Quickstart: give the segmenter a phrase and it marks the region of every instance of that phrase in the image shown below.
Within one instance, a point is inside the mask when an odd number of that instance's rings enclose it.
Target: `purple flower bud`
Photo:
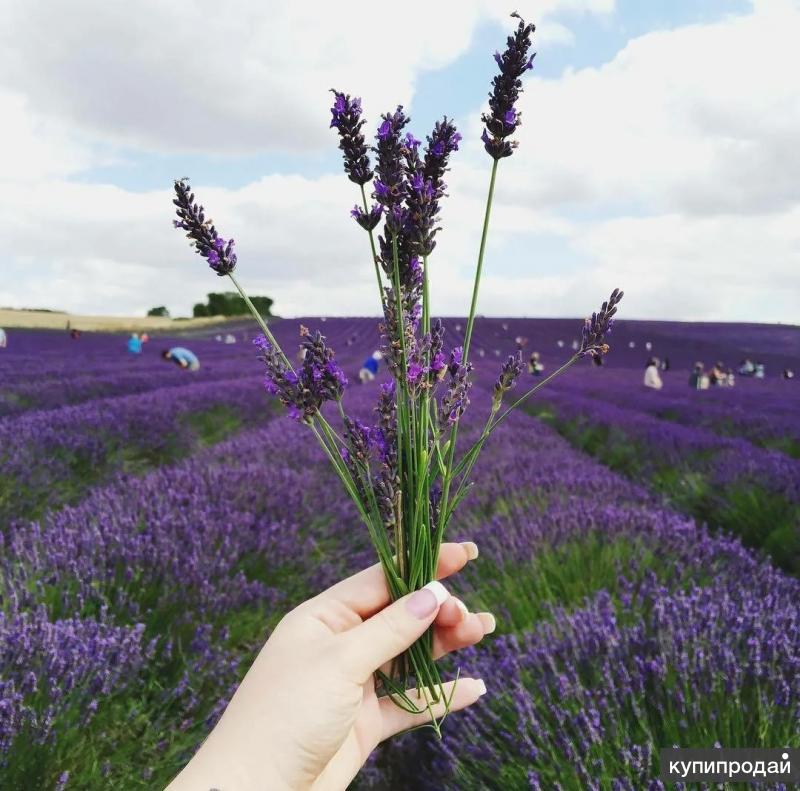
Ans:
[[[605,341],[605,337],[610,331],[613,321],[613,317],[617,311],[617,307],[624,295],[619,289],[614,289],[608,300],[603,303],[598,313],[593,313],[591,318],[586,319],[582,332],[582,338],[579,350],[580,356],[589,356],[598,357],[608,352],[609,348]]]
[[[407,373],[407,380],[409,385],[413,388],[419,385],[425,372],[424,366],[418,362],[412,362],[408,364]]]
[[[350,212],[351,216],[355,219],[359,226],[368,231],[372,230],[379,224],[382,214],[382,205],[376,204],[370,208],[369,212],[364,212],[361,208],[356,205]]]
[[[527,55],[531,45],[531,36],[535,30],[535,25],[527,24],[517,13],[511,16],[520,20],[517,29],[507,40],[507,47],[502,56],[496,52],[494,56],[500,72],[493,80],[493,86],[489,102],[490,112],[482,114],[482,120],[486,127],[481,137],[487,152],[496,160],[510,156],[516,145],[504,140],[515,131],[519,124],[518,116],[514,107],[522,88],[521,76],[532,67],[533,55]]]
[[[173,200],[178,218],[173,224],[175,228],[180,228],[187,231],[187,237],[193,241],[196,251],[208,261],[210,267],[221,277],[234,271],[237,260],[232,239],[227,241],[219,236],[211,220],[206,219],[204,208],[196,203],[187,179],[175,180],[174,187],[176,196]]]
[[[343,154],[344,169],[350,180],[357,184],[362,185],[368,182],[372,177],[365,139],[361,131],[364,121],[361,116],[361,100],[341,93],[334,90],[335,101],[331,109],[332,117],[330,126],[337,129],[340,138],[339,147]]]
[[[389,119],[385,119],[381,124],[378,129],[377,133],[377,137],[381,140],[385,141],[389,136],[392,132],[392,125]]]
[[[494,384],[493,405],[496,410],[499,407],[505,393],[514,387],[522,369],[522,361],[521,350],[516,353],[508,357],[507,361],[503,364],[500,375]]]

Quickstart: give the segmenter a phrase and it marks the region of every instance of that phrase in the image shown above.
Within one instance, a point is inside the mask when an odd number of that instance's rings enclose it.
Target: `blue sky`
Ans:
[[[0,306],[43,306],[90,313],[137,314],[158,302],[183,315],[208,291],[219,287],[168,227],[169,187],[175,177],[187,176],[225,234],[237,238],[243,277],[256,292],[270,294],[283,314],[375,314],[374,286],[364,265],[364,239],[346,216],[355,196],[343,175],[334,132],[327,129],[330,86],[363,95],[371,131],[379,113],[403,101],[420,138],[444,112],[456,119],[466,138],[452,169],[433,278],[439,311],[461,313],[468,300],[488,169],[478,121],[495,68],[491,53],[502,48],[513,23],[493,0],[408,0],[402,18],[388,17],[392,9],[358,0],[296,4],[242,0],[215,7],[196,0],[143,0],[135,7],[84,0],[63,8],[41,0],[9,0],[10,22],[0,33],[0,106],[7,142],[0,153],[0,230],[7,240]],[[615,284],[627,288],[629,317],[796,322],[800,290],[800,164],[793,152],[800,133],[800,105],[794,75],[800,71],[800,0],[697,1],[545,0],[517,4],[517,10],[537,23],[537,60],[520,102],[524,120],[515,156],[503,163],[490,238],[481,311],[496,315],[584,315]],[[200,46],[213,30],[214,47]]]

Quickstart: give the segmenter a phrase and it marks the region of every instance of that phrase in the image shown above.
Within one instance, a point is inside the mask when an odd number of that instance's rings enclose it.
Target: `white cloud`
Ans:
[[[374,112],[411,100],[416,76],[422,71],[444,67],[465,51],[480,19],[498,16],[497,4],[489,0],[407,1],[384,16],[381,6],[359,0],[304,2],[257,2],[253,0],[219,3],[208,0],[142,0],[133,4],[93,0],[57,3],[46,0],[6,0],[0,43],[0,72],[29,97],[33,109],[70,121],[79,128],[117,143],[157,151],[250,152],[268,150],[306,150],[330,145],[327,125],[330,87],[357,91]],[[568,9],[606,9],[609,0],[549,0],[537,15]],[[548,35],[563,42],[570,32],[553,22]]]
[[[60,177],[80,171],[96,163],[98,158],[87,145],[77,139],[67,126],[57,120],[32,112],[24,95],[0,89],[0,140],[0,181],[31,183],[53,177]]]
[[[701,214],[762,212],[792,205],[800,194],[800,158],[797,154],[797,141],[800,137],[800,100],[796,76],[800,71],[800,14],[787,3],[760,3],[756,14],[647,34],[632,41],[606,65],[565,73],[561,79],[531,79],[521,104],[526,123],[518,135],[524,155],[511,176],[518,199],[545,206],[561,203],[608,205],[613,212],[623,202],[650,211],[675,211]]]

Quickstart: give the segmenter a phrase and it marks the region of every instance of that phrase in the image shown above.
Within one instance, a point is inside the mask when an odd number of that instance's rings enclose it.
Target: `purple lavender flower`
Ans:
[[[441,380],[444,376],[447,369],[447,359],[443,351],[443,345],[444,327],[440,319],[436,319],[432,324],[428,349],[429,363],[428,371],[429,375],[429,381],[431,385]]]
[[[437,197],[441,197],[439,190],[445,186],[442,182],[442,178],[448,167],[448,160],[451,153],[458,150],[458,146],[462,138],[455,126],[445,115],[442,121],[437,121],[431,134],[426,138],[427,146],[424,161],[424,175],[432,184],[437,192]]]
[[[349,448],[351,457],[363,464],[367,464],[369,460],[370,450],[374,445],[374,429],[357,419],[353,419],[346,417],[344,421],[345,427],[345,437],[348,441]]]
[[[396,525],[399,502],[399,485],[397,444],[396,395],[396,385],[394,380],[381,386],[378,404],[375,411],[378,415],[378,425],[375,433],[374,444],[381,454],[381,466],[374,483],[374,491],[383,524],[391,532]]]
[[[469,375],[473,368],[472,363],[462,364],[463,350],[460,346],[451,351],[448,369],[450,380],[446,394],[442,397],[441,406],[442,413],[450,424],[456,423],[463,414],[470,402],[468,392],[472,385]]]
[[[625,293],[618,289],[614,289],[608,300],[603,303],[599,312],[593,313],[591,318],[586,318],[582,332],[582,339],[579,351],[580,356],[591,356],[598,357],[608,352],[609,346],[605,342],[605,337],[611,330],[613,323],[613,317],[617,311],[617,307]]]
[[[406,188],[406,202],[408,213],[405,233],[408,237],[408,245],[413,254],[419,256],[428,256],[436,246],[434,238],[439,228],[437,224],[440,208],[439,202],[444,195],[446,186],[443,181],[443,176],[446,171],[450,153],[458,149],[458,144],[461,138],[454,125],[445,116],[443,121],[437,122],[431,135],[427,136],[427,148],[424,160],[420,159],[418,150],[419,141],[414,140],[415,145],[406,145],[405,150]]]
[[[507,39],[507,48],[503,54],[495,53],[494,57],[501,71],[493,80],[493,88],[489,96],[490,112],[482,114],[482,120],[486,127],[481,136],[486,151],[495,160],[510,156],[517,144],[506,140],[520,125],[520,115],[514,106],[522,89],[521,76],[532,67],[534,55],[527,55],[531,45],[531,36],[535,29],[534,24],[526,24],[518,14],[514,13],[512,17],[519,19],[518,27],[514,34]]]
[[[292,370],[280,352],[262,335],[253,342],[261,349],[261,358],[266,367],[265,387],[270,394],[275,395],[288,409],[290,417],[309,424],[325,401],[339,401],[347,384],[346,377],[334,358],[334,351],[327,346],[324,336],[318,331],[312,333],[306,328],[301,326],[301,344],[304,354],[299,373]]]
[[[411,361],[407,367],[407,381],[410,388],[415,389],[420,385],[427,370],[420,361]]]
[[[463,347],[458,346],[454,348],[451,352],[448,366],[448,370],[451,376],[455,376],[462,363],[463,355]]]
[[[510,355],[503,365],[499,376],[494,385],[493,401],[493,405],[495,409],[499,407],[505,393],[514,387],[522,369],[522,361],[521,350],[515,354]]]
[[[378,415],[378,430],[382,437],[382,446],[385,462],[396,459],[396,443],[397,435],[396,412],[396,382],[392,380],[381,386],[378,404],[375,410]]]
[[[173,200],[178,218],[173,223],[174,227],[187,231],[187,238],[193,240],[197,252],[207,260],[211,268],[221,277],[234,271],[237,259],[234,249],[234,239],[226,240],[219,236],[211,220],[206,218],[204,207],[195,203],[195,198],[187,179],[175,180],[174,187],[176,196]]]
[[[401,139],[401,133],[410,120],[404,113],[402,106],[398,106],[394,113],[386,113],[381,116],[383,120],[376,135],[377,142],[373,149],[377,155],[376,169],[377,177],[374,196],[387,210],[402,203],[404,196],[404,175],[402,159],[405,144]]]
[[[357,223],[361,227],[365,230],[370,231],[374,229],[379,223],[382,215],[382,206],[379,204],[374,204],[367,213],[356,204],[350,213]]]
[[[354,98],[332,89],[335,97],[334,103],[331,109],[332,117],[330,126],[336,128],[340,137],[339,148],[343,151],[344,169],[350,180],[356,184],[363,185],[372,178],[366,143],[361,128],[365,122],[361,116],[362,110],[360,97]]]

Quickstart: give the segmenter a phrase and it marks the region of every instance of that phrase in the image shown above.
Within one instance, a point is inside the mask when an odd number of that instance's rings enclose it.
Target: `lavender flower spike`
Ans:
[[[410,120],[404,113],[402,106],[398,106],[394,113],[386,113],[381,116],[382,122],[377,131],[374,149],[377,156],[375,190],[375,199],[386,208],[387,217],[393,208],[399,207],[404,197],[404,172],[402,158],[404,142],[401,138],[401,133]]]
[[[434,237],[439,229],[437,223],[440,209],[439,202],[445,193],[446,186],[443,180],[443,176],[447,169],[450,154],[457,150],[461,137],[452,123],[445,115],[443,121],[437,122],[431,135],[427,137],[427,146],[424,161],[420,160],[416,146],[405,146],[407,184],[406,191],[406,201],[408,209],[408,221],[406,230],[411,250],[414,254],[423,257],[431,254],[436,244]]]
[[[521,351],[518,351],[515,355],[510,355],[503,365],[499,376],[494,385],[493,402],[493,409],[497,410],[501,404],[504,394],[514,387],[522,369],[522,360]]]
[[[343,151],[344,169],[351,181],[362,186],[371,179],[373,174],[370,166],[365,139],[361,132],[361,128],[365,122],[360,115],[362,111],[360,98],[354,98],[332,89],[335,99],[331,112],[333,117],[329,126],[337,128],[340,138],[339,148]]]
[[[506,140],[520,125],[520,115],[514,106],[522,89],[521,76],[532,67],[534,55],[528,55],[535,26],[527,23],[516,12],[511,16],[520,20],[515,34],[508,37],[506,50],[503,54],[495,53],[495,59],[501,71],[493,80],[493,87],[489,100],[490,112],[482,115],[482,120],[486,126],[481,138],[487,152],[495,160],[510,156],[517,144]]]
[[[608,352],[609,346],[605,342],[605,337],[611,330],[613,323],[613,317],[617,311],[617,307],[625,293],[615,288],[608,300],[603,303],[599,312],[593,313],[591,318],[586,319],[583,329],[581,345],[579,351],[580,356],[592,356],[597,357]]]
[[[301,326],[302,347],[305,351],[301,368],[297,373],[291,370],[278,350],[262,335],[253,342],[261,349],[261,358],[266,367],[265,386],[269,393],[276,396],[288,408],[290,416],[305,423],[310,424],[324,402],[340,400],[348,380],[335,360],[333,350],[327,346],[325,338],[318,330],[313,334],[306,328]]]
[[[211,220],[206,218],[204,208],[196,203],[187,179],[175,180],[174,187],[176,196],[173,200],[178,218],[172,222],[175,227],[187,231],[187,238],[192,239],[197,252],[207,260],[211,268],[220,276],[228,275],[234,270],[237,260],[234,250],[234,239],[226,240],[219,236]]]
[[[442,414],[451,425],[457,422],[463,414],[470,402],[468,392],[472,385],[469,375],[473,368],[471,363],[463,364],[463,347],[456,347],[451,353],[448,368],[450,379],[446,393],[442,398],[441,405]]]

